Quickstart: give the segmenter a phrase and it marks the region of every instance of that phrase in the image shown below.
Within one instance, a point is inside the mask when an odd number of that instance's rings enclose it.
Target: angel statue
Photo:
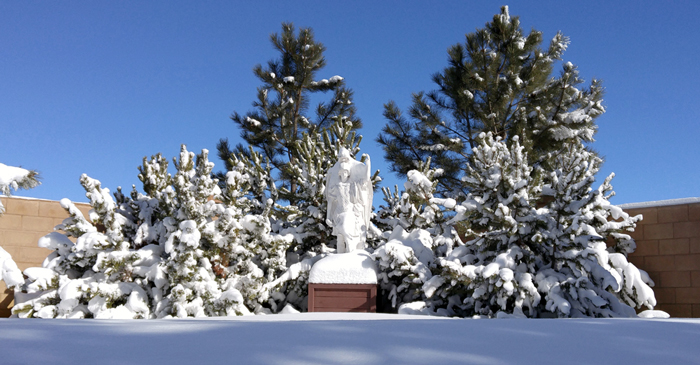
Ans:
[[[354,159],[346,148],[340,147],[337,163],[328,170],[326,185],[327,215],[326,223],[333,228],[332,234],[337,237],[337,253],[344,253],[365,248],[367,230],[369,225],[373,198],[373,190],[370,178],[370,159],[368,155],[362,155],[367,158],[365,164]]]

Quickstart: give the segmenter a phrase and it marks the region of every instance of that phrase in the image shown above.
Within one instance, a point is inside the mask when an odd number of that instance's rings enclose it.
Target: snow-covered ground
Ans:
[[[519,319],[493,320],[451,319],[414,316],[375,314],[306,313],[243,317],[228,319],[158,320],[52,320],[0,319],[0,363],[6,364],[193,364],[537,364],[700,364],[700,319],[589,319],[545,320]]]

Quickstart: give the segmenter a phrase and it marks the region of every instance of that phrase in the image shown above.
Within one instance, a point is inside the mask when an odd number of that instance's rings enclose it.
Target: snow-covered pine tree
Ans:
[[[604,317],[635,316],[634,307],[647,306],[650,310],[656,303],[653,291],[648,285],[654,285],[646,273],[627,261],[627,254],[634,250],[635,245],[629,234],[642,216],[631,217],[620,208],[610,204],[609,199],[614,193],[610,184],[613,174],[606,178],[598,189],[591,189],[602,160],[579,143],[566,145],[563,150],[556,153],[552,160],[556,169],[545,178],[544,194],[552,199],[547,205],[549,217],[548,226],[542,232],[544,239],[540,247],[541,263],[536,278],[538,290],[544,296],[539,310],[552,312],[561,317]]]
[[[291,235],[280,235],[272,232],[276,211],[274,205],[278,195],[271,173],[269,164],[265,163],[262,155],[251,148],[248,155],[233,154],[229,162],[233,169],[226,174],[225,188],[222,195],[223,211],[216,222],[216,230],[221,236],[216,239],[217,245],[213,262],[216,275],[226,279],[226,286],[238,290],[241,294],[246,305],[252,312],[259,313],[278,312],[286,302],[284,294],[274,293],[269,284],[287,271],[286,255],[292,240]]]
[[[6,196],[10,196],[13,190],[26,189],[30,189],[35,187],[40,184],[39,180],[39,176],[37,172],[32,170],[28,170],[18,167],[10,166],[0,163],[0,193]],[[5,208],[1,201],[0,202],[0,215],[4,214]]]
[[[216,301],[221,295],[208,253],[214,245],[214,218],[217,212],[217,203],[211,199],[219,198],[220,190],[216,181],[211,178],[211,171],[214,164],[208,161],[207,150],[198,156],[195,164],[194,153],[187,151],[183,145],[178,161],[173,161],[177,171],[173,179],[172,189],[167,192],[175,203],[173,213],[165,223],[168,231],[168,237],[163,247],[168,259],[164,269],[168,282],[169,293],[164,294],[163,300],[166,304],[156,315],[162,317],[165,311],[174,316],[180,317],[213,315],[217,312]]]
[[[148,283],[149,264],[156,264],[160,259],[158,250],[148,247],[132,251],[120,231],[127,219],[116,211],[115,202],[109,194],[109,189],[102,189],[99,182],[83,174],[81,181],[93,210],[91,215],[95,225],[87,220],[70,200],[64,199],[60,203],[70,216],[53,232],[39,239],[39,246],[54,250],[44,261],[41,268],[28,268],[23,272],[28,278],[23,285],[15,288],[15,304],[12,314],[20,317],[61,318],[147,318],[151,317],[146,290],[141,286]]]
[[[396,186],[394,192],[387,188],[383,189],[386,206],[381,206],[376,219],[376,224],[382,232],[382,243],[375,250],[373,254],[380,272],[378,276],[380,288],[380,296],[384,311],[394,311],[400,308],[402,304],[426,299],[423,290],[425,283],[431,279],[437,257],[443,257],[451,252],[454,246],[462,244],[455,228],[448,224],[449,217],[444,214],[455,208],[456,200],[449,198],[445,199],[435,198],[436,179],[440,172],[430,168],[430,160],[420,164],[418,169],[409,171],[408,179],[404,185],[405,190],[400,194]]]
[[[83,175],[81,182],[92,207],[90,223],[68,199],[61,202],[70,215],[57,230],[41,239],[38,245],[54,250],[41,267],[24,270],[29,280],[15,292],[17,303],[12,313],[21,317],[156,318],[171,316],[196,316],[241,315],[260,308],[269,299],[265,297],[254,303],[246,302],[238,287],[244,276],[232,270],[232,266],[245,266],[264,280],[274,279],[274,274],[265,278],[267,267],[274,267],[276,273],[283,272],[287,239],[269,236],[269,223],[257,224],[255,215],[241,216],[240,209],[233,215],[216,199],[221,198],[217,181],[211,178],[212,165],[205,150],[196,158],[182,146],[180,158],[175,164],[178,173],[172,178],[167,171],[167,162],[159,154],[148,162],[145,158],[139,177],[144,184],[145,195],[134,190],[129,198],[117,191],[116,200],[95,180]],[[244,250],[242,242],[255,246],[257,254],[243,259],[234,255]],[[257,286],[246,286],[250,292],[262,287],[264,281]],[[222,257],[228,257],[227,267],[221,267]]]
[[[470,191],[465,201],[455,208],[456,214],[448,224],[466,222],[468,228],[464,234],[469,240],[444,255],[437,255],[431,278],[422,285],[426,312],[461,316],[596,317],[626,317],[635,315],[634,307],[654,307],[654,295],[649,285],[653,285],[647,274],[627,261],[627,256],[634,248],[634,242],[629,235],[641,217],[632,217],[608,201],[612,193],[609,176],[595,191],[591,187],[602,160],[579,143],[570,145],[551,156],[552,166],[559,166],[553,171],[533,170],[518,139],[514,138],[510,147],[503,141],[489,134],[481,134],[467,166],[464,181]]]
[[[453,197],[460,193],[465,194],[469,191],[460,181],[465,172],[461,167],[468,163],[468,156],[477,144],[476,139],[481,132],[489,132],[509,143],[513,136],[521,136],[520,143],[527,153],[530,165],[545,164],[544,157],[572,141],[591,141],[596,129],[594,119],[605,111],[601,103],[603,91],[600,82],[594,79],[589,88],[580,87],[582,82],[575,66],[566,62],[558,78],[551,74],[556,62],[560,61],[569,43],[568,38],[559,33],[555,35],[546,49],[542,48],[542,33],[535,30],[526,35],[523,31],[518,17],[511,17],[506,6],[486,26],[466,35],[466,43],[453,45],[448,51],[449,63],[445,69],[432,77],[438,88],[431,92],[414,94],[408,117],[404,117],[394,101],[386,104],[384,114],[388,122],[378,139],[393,170],[403,175],[416,168],[418,163],[431,156],[431,167],[443,169],[437,190],[438,194]]]
[[[470,240],[438,260],[436,275],[423,287],[431,307],[444,308],[451,315],[468,316],[477,315],[494,316],[499,312],[522,314],[524,308],[531,309],[538,305],[540,297],[533,283],[537,265],[537,247],[544,238],[537,232],[544,219],[535,208],[541,191],[541,181],[527,162],[527,156],[517,137],[513,138],[511,148],[499,137],[495,137],[490,133],[482,133],[477,139],[478,146],[473,150],[463,179],[470,192],[463,203],[455,208],[456,213],[451,222],[469,221],[465,236]]]
[[[298,163],[297,142],[302,140],[302,133],[307,132],[311,135],[319,133],[320,129],[330,125],[334,116],[343,115],[351,122],[353,130],[361,127],[361,122],[355,115],[355,108],[352,102],[352,91],[344,86],[343,78],[337,75],[326,79],[318,79],[317,74],[327,64],[323,54],[325,48],[322,43],[316,41],[312,29],[303,28],[296,32],[292,23],[283,23],[281,34],[272,34],[271,40],[274,47],[279,53],[279,58],[268,62],[266,68],[258,64],[253,71],[263,84],[258,89],[257,99],[253,104],[255,110],[244,115],[234,113],[231,118],[240,127],[242,139],[269,160],[278,181],[282,183],[288,193],[282,193],[280,198],[296,203],[298,183],[290,168]],[[249,147],[241,144],[232,149],[227,139],[221,139],[217,147],[220,158],[227,163],[226,169],[230,171],[232,167],[228,163],[230,155],[234,151],[244,155],[249,153]],[[326,102],[319,103],[315,110],[315,117],[308,113],[312,95],[332,91],[332,97]]]

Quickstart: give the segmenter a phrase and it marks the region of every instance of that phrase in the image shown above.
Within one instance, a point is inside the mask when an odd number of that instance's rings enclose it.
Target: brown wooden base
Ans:
[[[319,284],[309,283],[308,292],[308,312],[376,312],[377,284]]]

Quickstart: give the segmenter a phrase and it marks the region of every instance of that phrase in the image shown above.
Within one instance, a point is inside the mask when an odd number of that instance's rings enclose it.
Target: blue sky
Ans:
[[[169,157],[176,156],[182,143],[195,153],[208,148],[219,169],[223,164],[213,155],[218,139],[226,136],[235,142],[240,134],[228,117],[233,111],[248,112],[259,84],[251,69],[277,56],[269,41],[269,34],[280,31],[282,21],[313,28],[317,39],[326,46],[327,67],[318,74],[322,79],[340,74],[355,92],[355,104],[364,123],[362,150],[372,156],[373,167],[381,170],[385,186],[403,182],[391,173],[375,140],[385,121],[382,116],[383,104],[393,99],[405,111],[413,92],[433,90],[430,76],[446,67],[446,49],[491,19],[505,3],[488,1],[345,1],[219,1],[122,1],[20,2],[0,0],[0,163],[38,170],[43,177],[41,186],[15,195],[58,200],[65,197],[75,201],[87,201],[78,178],[84,172],[112,190],[138,183],[137,170],[143,157],[160,152]],[[598,78],[604,80],[606,113],[597,120],[600,129],[593,147],[607,159],[598,179],[614,171],[615,204],[700,196],[700,107],[700,72],[695,64],[700,58],[700,1],[533,2],[510,1],[510,15],[519,15],[524,29],[539,29],[549,41],[559,29],[572,40],[564,59],[577,65],[584,79]]]

